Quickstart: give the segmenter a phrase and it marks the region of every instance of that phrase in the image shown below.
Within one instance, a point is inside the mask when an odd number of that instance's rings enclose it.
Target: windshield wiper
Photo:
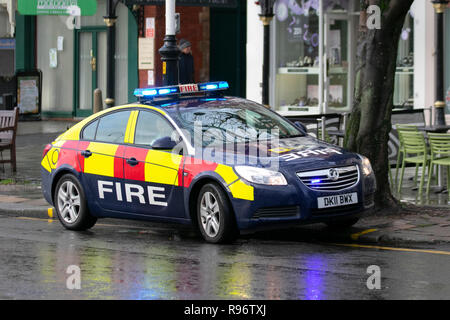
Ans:
[[[283,136],[279,138],[281,139],[294,138],[299,137],[303,137],[306,135],[302,134],[295,134],[297,135],[293,135]]]

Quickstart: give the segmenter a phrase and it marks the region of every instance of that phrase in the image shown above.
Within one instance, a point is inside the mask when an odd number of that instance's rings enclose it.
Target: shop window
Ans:
[[[358,5],[357,1],[332,0],[324,2],[323,29],[324,49],[328,61],[319,61],[320,41],[320,15],[319,1],[289,1],[277,1],[275,9],[275,28],[274,32],[275,60],[275,75],[272,89],[274,100],[270,103],[279,111],[286,115],[293,113],[319,114],[323,111],[319,106],[322,96],[325,103],[325,113],[349,111],[352,101],[353,78],[352,61],[355,50],[355,32],[357,23],[356,9]],[[320,83],[321,78],[320,74],[323,69],[323,80],[322,87]]]
[[[394,99],[393,103],[396,108],[413,108],[414,102],[414,21],[412,12],[410,11],[405,20],[399,43],[396,72],[395,76]]]
[[[276,75],[276,96],[275,106],[281,111],[300,111],[307,107],[318,106],[319,100],[319,23],[318,8],[313,5],[306,8],[294,5],[293,1],[279,1],[276,6],[276,36],[275,34],[277,52],[276,57],[277,74]]]

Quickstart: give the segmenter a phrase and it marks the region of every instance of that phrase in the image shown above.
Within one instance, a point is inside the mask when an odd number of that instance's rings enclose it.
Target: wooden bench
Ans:
[[[11,111],[0,111],[0,152],[6,150],[10,150],[10,159],[4,160],[3,155],[0,161],[1,164],[7,163],[11,163],[13,172],[16,172],[16,137],[18,122],[19,114],[19,110],[17,107]]]

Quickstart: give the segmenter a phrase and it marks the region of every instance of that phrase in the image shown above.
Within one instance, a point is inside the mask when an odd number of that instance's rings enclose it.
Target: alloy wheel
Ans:
[[[204,193],[201,199],[200,210],[201,224],[205,232],[209,237],[214,238],[218,233],[220,229],[220,211],[219,204],[216,197],[213,193],[208,191]]]
[[[77,187],[73,182],[69,181],[65,181],[60,187],[58,193],[58,207],[60,214],[64,221],[71,224],[76,221],[80,213],[80,193]]]

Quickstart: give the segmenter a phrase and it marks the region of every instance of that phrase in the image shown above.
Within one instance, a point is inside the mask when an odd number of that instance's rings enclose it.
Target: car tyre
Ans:
[[[54,203],[58,218],[63,226],[68,230],[83,231],[91,228],[95,225],[97,218],[93,217],[88,210],[84,190],[76,177],[71,174],[66,174],[58,181],[54,195]]]
[[[210,243],[229,243],[233,241],[237,238],[238,234],[235,218],[227,197],[223,190],[217,185],[213,183],[208,183],[200,190],[197,202],[197,216],[198,226],[201,234],[206,241]]]
[[[341,220],[326,222],[326,224],[327,226],[332,229],[344,229],[352,227],[355,224],[359,221],[359,218],[352,218],[350,219]]]

